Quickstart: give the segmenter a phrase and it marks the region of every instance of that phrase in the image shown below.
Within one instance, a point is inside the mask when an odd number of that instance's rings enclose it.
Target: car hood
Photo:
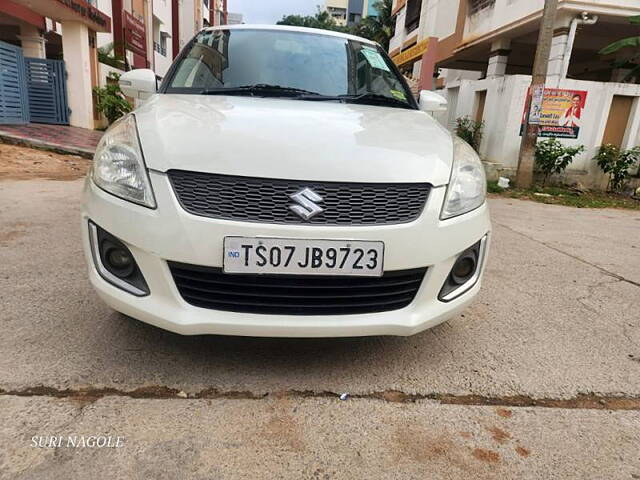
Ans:
[[[452,166],[453,148],[451,135],[430,116],[422,111],[376,106],[266,98],[165,94],[160,94],[152,97],[135,112],[143,154],[148,167],[161,172],[177,169],[242,176],[299,180],[359,182],[428,182],[437,187],[448,183]]]

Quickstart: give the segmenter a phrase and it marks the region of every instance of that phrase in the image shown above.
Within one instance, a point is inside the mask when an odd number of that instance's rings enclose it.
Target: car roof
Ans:
[[[240,24],[236,25],[224,25],[207,27],[202,30],[204,31],[217,30],[262,30],[283,31],[296,32],[328,36],[343,38],[373,45],[377,45],[377,43],[368,39],[345,33],[327,30],[303,27],[283,25],[244,24]]]

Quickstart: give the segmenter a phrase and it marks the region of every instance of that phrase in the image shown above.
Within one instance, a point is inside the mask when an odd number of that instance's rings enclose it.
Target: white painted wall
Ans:
[[[523,23],[529,22],[532,17],[539,16],[544,5],[544,0],[495,0],[495,4],[468,17],[465,24],[464,35],[465,41],[470,41],[505,27],[512,29]],[[434,36],[442,39],[454,34],[460,2],[465,0],[422,0],[421,20],[418,29],[419,40],[428,36]],[[560,0],[558,13],[557,26],[568,26],[571,19],[577,14],[583,11],[601,15],[612,15],[624,17],[640,14],[640,0],[584,0],[579,2],[571,0]],[[398,13],[396,20],[396,32],[390,43],[390,50],[400,47],[408,38],[407,33],[404,27],[406,7]]]
[[[166,37],[166,54],[164,55],[154,50],[154,71],[160,78],[164,77],[172,62],[172,44],[173,40],[170,36],[172,31],[172,9],[171,0],[153,0],[153,41],[160,45],[162,42],[163,33],[170,35]]]
[[[505,27],[512,29],[523,23],[529,22],[533,16],[540,16],[544,5],[544,0],[495,0],[494,6],[480,11],[468,17],[465,25],[464,38],[472,40]],[[583,11],[599,15],[609,15],[625,17],[640,13],[640,0],[584,0],[579,2],[571,0],[560,0],[556,27],[567,26],[572,18]]]
[[[97,4],[96,8],[107,15],[111,18],[113,17],[112,10],[112,0],[97,0]],[[97,47],[99,48],[109,43],[113,42],[113,34],[110,30],[110,32],[97,32]],[[112,20],[112,29],[113,27],[113,18]]]
[[[447,115],[441,115],[438,119],[441,123],[452,129],[456,118],[468,115],[474,116],[476,109],[476,92],[486,90],[487,94],[483,117],[485,122],[484,135],[480,149],[481,156],[487,164],[490,177],[500,175],[513,177],[516,168],[521,138],[519,134],[526,94],[532,77],[524,75],[513,75],[494,79],[472,80],[463,79],[457,84],[451,82],[443,92],[450,99],[450,109]],[[624,95],[636,97],[626,134],[623,148],[630,148],[640,144],[640,85],[569,80],[562,80],[559,89],[587,90],[588,94],[582,120],[582,125],[578,139],[560,139],[565,145],[585,145],[586,151],[575,159],[566,172],[567,180],[578,181],[586,186],[602,188],[607,181],[593,160],[599,146],[601,145],[611,103],[614,95]]]

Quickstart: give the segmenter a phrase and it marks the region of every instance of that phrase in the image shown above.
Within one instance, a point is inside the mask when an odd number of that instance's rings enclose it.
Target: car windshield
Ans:
[[[164,88],[164,93],[221,94],[297,98],[305,100],[336,100],[340,101],[377,104],[416,109],[415,101],[386,53],[376,45],[336,36],[302,32],[275,30],[230,29],[226,30],[206,30],[198,34],[179,58]]]

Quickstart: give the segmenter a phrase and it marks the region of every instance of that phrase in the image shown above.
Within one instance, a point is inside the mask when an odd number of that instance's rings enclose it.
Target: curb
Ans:
[[[26,138],[5,132],[0,130],[0,143],[30,147],[33,148],[52,152],[60,154],[75,155],[87,159],[92,160],[96,149],[87,149],[79,147],[73,147],[45,141],[30,138]]]

